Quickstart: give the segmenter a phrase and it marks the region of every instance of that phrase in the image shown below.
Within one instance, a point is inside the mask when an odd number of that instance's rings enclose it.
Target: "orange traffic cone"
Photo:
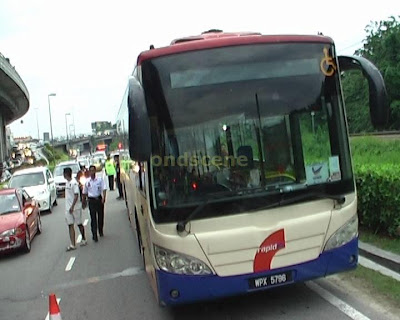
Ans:
[[[62,320],[60,310],[55,294],[50,294],[49,297],[49,320]]]

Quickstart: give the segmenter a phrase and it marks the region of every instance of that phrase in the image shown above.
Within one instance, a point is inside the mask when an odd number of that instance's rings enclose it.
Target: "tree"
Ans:
[[[386,84],[391,112],[389,123],[387,129],[400,129],[400,28],[399,15],[397,18],[392,16],[388,20],[377,22],[372,22],[365,27],[366,36],[363,47],[355,52],[355,55],[363,56],[375,64],[382,74]],[[369,120],[366,120],[368,99],[366,82],[362,81],[360,73],[350,73],[345,75],[343,81],[350,132],[354,132],[371,131],[372,127]]]
[[[342,77],[343,90],[346,106],[346,114],[350,133],[370,132],[374,130],[370,119],[368,95],[368,86],[367,81],[362,75],[361,71],[347,71]]]

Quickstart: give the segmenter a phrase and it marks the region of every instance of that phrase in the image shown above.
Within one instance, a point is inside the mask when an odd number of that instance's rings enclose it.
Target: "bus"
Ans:
[[[358,233],[357,200],[341,80],[341,75],[345,70],[360,69],[369,83],[369,106],[372,124],[379,129],[387,122],[389,111],[384,81],[378,69],[368,60],[355,56],[337,56],[332,38],[321,35],[263,35],[259,33],[231,33],[212,30],[201,35],[175,39],[167,47],[151,48],[141,53],[125,91],[117,119],[117,129],[124,144],[129,146],[129,152],[122,161],[122,179],[128,213],[151,286],[160,305],[176,305],[254,292],[318,278],[356,268],[358,261]]]

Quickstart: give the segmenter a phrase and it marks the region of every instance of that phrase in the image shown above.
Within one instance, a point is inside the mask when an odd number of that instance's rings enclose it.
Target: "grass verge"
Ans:
[[[390,277],[381,274],[375,271],[364,267],[360,265],[358,265],[357,269],[341,274],[346,278],[351,278],[349,279],[361,286],[365,289],[372,292],[376,291],[387,300],[391,301],[395,305],[400,306],[400,286],[398,281]]]
[[[363,242],[373,245],[381,249],[389,251],[400,255],[400,237],[394,238],[386,236],[378,235],[377,235],[370,231],[364,228],[360,228],[359,231],[359,239]]]

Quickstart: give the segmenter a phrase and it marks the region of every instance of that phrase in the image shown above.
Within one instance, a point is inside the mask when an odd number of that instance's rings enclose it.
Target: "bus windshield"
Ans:
[[[152,154],[150,166],[153,214],[156,222],[178,221],[188,216],[193,209],[205,202],[218,202],[218,208],[214,210],[214,215],[252,210],[256,206],[264,206],[271,200],[270,196],[290,192],[305,192],[319,188],[329,193],[350,192],[354,188],[345,120],[338,73],[333,45],[324,43],[280,43],[233,46],[188,52],[156,58],[142,62],[142,79],[150,121],[152,137]],[[212,212],[211,204],[207,211]]]

